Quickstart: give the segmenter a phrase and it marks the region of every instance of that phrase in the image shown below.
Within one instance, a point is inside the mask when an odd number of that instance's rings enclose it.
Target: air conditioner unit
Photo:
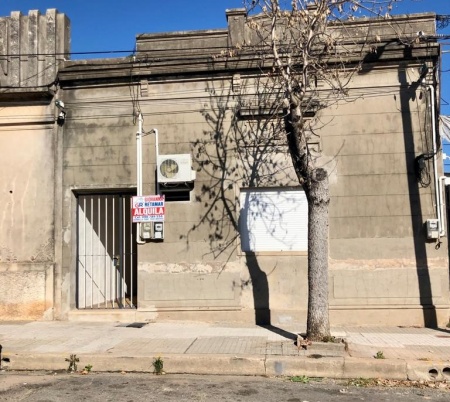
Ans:
[[[171,183],[190,182],[195,180],[195,171],[192,170],[191,154],[174,154],[172,155],[159,155],[157,162],[157,178],[159,183]]]

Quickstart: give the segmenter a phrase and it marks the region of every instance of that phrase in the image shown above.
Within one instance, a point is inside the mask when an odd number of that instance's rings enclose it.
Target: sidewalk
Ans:
[[[305,350],[296,346],[293,339],[299,333],[303,332],[304,328],[291,328],[261,327],[254,325],[184,322],[135,323],[89,322],[53,322],[0,322],[0,343],[3,347],[2,356],[2,368],[14,370],[66,370],[69,364],[64,360],[74,353],[80,360],[78,366],[92,365],[94,371],[126,371],[153,372],[152,362],[155,357],[161,356],[164,361],[164,370],[169,373],[259,375],[305,375],[311,377],[355,378],[377,378],[423,380],[450,380],[450,329],[406,328],[333,328],[332,335],[345,338],[347,345],[331,343],[314,343]],[[378,351],[385,359],[374,359]]]

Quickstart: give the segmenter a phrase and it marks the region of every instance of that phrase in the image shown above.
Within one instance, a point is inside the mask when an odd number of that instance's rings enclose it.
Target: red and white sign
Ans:
[[[132,197],[132,219],[133,223],[148,222],[163,222],[165,215],[165,200],[164,196],[156,195],[151,195],[149,196],[138,196]]]

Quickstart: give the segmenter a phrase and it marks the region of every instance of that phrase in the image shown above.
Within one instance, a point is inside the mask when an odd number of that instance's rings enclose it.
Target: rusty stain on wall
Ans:
[[[36,302],[20,303],[0,303],[0,320],[34,320],[42,318],[45,312],[46,306],[45,301],[34,301]]]

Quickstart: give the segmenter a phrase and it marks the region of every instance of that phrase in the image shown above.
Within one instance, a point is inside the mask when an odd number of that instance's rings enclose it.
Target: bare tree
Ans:
[[[303,188],[308,201],[308,304],[307,335],[309,340],[321,340],[330,336],[328,308],[328,206],[330,201],[328,180],[334,163],[320,153],[320,129],[326,123],[320,116],[320,111],[347,99],[350,82],[355,73],[363,72],[365,61],[377,61],[389,44],[412,46],[415,39],[406,36],[401,26],[390,20],[389,13],[393,0],[298,0],[282,2],[282,0],[247,0],[246,32],[233,43],[234,47],[214,56],[218,62],[232,60],[240,77],[238,86],[243,88],[235,90],[232,83],[221,86],[213,81],[208,89],[210,104],[201,111],[207,125],[203,138],[193,143],[195,161],[208,179],[203,185],[198,199],[205,207],[198,224],[194,225],[188,235],[203,225],[213,229],[209,238],[213,258],[231,256],[237,244],[236,239],[243,223],[235,214],[240,201],[233,190],[235,186],[245,187],[278,186],[293,182],[293,177]],[[257,323],[270,323],[269,289],[254,253],[247,252],[246,257],[255,300],[255,309],[269,310],[269,318],[256,315]],[[379,38],[380,24],[389,28],[386,38]],[[351,24],[356,17],[362,17],[363,24]],[[293,167],[287,167],[285,162],[290,157]],[[266,296],[257,295],[264,287]],[[241,283],[243,288],[249,284]]]
[[[294,0],[285,2],[281,0],[247,0],[247,10],[251,17],[247,19],[248,34],[247,43],[237,44],[238,53],[251,52],[261,59],[261,72],[272,92],[282,93],[282,97],[272,96],[272,109],[281,112],[272,114],[269,119],[281,119],[284,123],[285,138],[299,184],[303,187],[308,201],[308,302],[307,335],[310,340],[319,340],[330,336],[328,305],[328,207],[330,202],[328,172],[318,161],[317,157],[311,149],[310,141],[316,134],[316,119],[312,118],[319,109],[327,107],[345,94],[347,85],[353,74],[359,69],[364,57],[377,49],[372,45],[378,41],[377,37],[354,38],[346,23],[358,16],[375,16],[382,19],[388,18],[394,0]]]

